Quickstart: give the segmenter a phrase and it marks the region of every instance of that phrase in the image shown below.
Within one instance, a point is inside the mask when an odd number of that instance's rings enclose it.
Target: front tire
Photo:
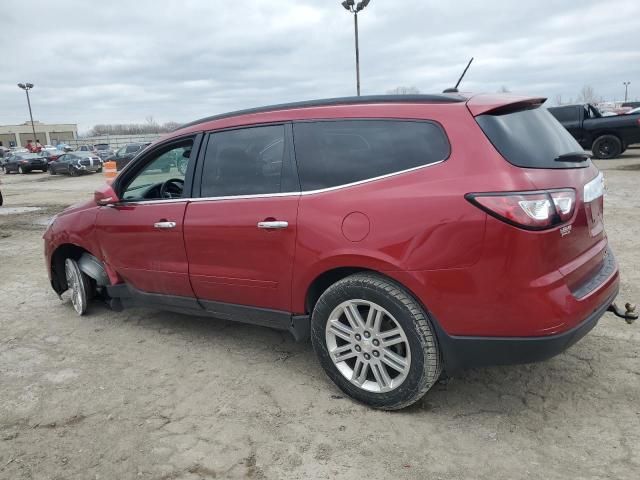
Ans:
[[[81,271],[76,261],[68,257],[65,261],[65,274],[68,288],[71,292],[71,302],[74,309],[79,316],[84,315],[88,307],[89,300],[92,298],[91,291],[92,293],[91,279]]]
[[[28,172],[29,171],[25,169],[21,166],[18,167],[18,172],[21,174],[27,174]]]
[[[421,398],[439,378],[442,369],[440,353],[436,338],[427,315],[418,303],[403,287],[379,275],[362,273],[349,276],[333,285],[323,293],[315,306],[312,316],[312,345],[325,372],[343,392],[355,399],[376,408],[387,410],[401,409],[412,404]]]
[[[592,145],[592,152],[594,157],[600,159],[612,159],[620,156],[623,150],[622,143],[620,139],[614,135],[602,135],[595,140]]]

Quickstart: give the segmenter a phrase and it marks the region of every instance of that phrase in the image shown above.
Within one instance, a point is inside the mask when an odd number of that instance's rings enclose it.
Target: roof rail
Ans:
[[[455,103],[467,101],[465,97],[458,95],[432,94],[413,94],[411,95],[376,95],[344,97],[331,98],[279,104],[235,111],[225,113],[203,118],[180,126],[175,130],[178,130],[207,122],[236,116],[294,109],[314,107],[345,105],[372,104],[373,103]]]

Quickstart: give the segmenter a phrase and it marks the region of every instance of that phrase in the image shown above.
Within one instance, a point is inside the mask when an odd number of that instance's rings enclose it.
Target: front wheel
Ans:
[[[86,312],[91,295],[91,281],[89,277],[81,271],[76,261],[68,257],[65,262],[65,274],[68,288],[71,292],[71,302],[75,311],[78,315],[82,315]]]
[[[70,176],[74,176],[72,177],[78,176],[78,174],[79,174],[77,170],[71,166],[69,166],[68,172]]]
[[[376,408],[391,410],[401,409],[412,404],[421,398],[439,378],[442,369],[438,344],[427,315],[418,303],[404,288],[381,276],[373,274],[355,274],[337,282],[322,294],[315,307],[312,316],[312,344],[322,366],[327,374],[342,391],[353,398]]]
[[[28,170],[24,168],[21,166],[18,167],[18,171],[20,174],[24,174],[28,173]]]

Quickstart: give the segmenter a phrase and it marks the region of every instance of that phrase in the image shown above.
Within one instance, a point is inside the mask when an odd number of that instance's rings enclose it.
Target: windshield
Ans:
[[[518,167],[554,169],[561,168],[578,168],[590,166],[590,161],[576,162],[556,161],[555,159],[565,154],[584,152],[577,142],[546,108],[536,108],[501,114],[487,114],[476,117],[476,121],[499,153],[510,163]]]

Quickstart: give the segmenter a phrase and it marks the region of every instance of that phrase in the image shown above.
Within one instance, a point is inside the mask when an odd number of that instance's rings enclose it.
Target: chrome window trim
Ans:
[[[445,162],[445,159],[425,165],[422,165],[408,169],[354,182],[315,190],[295,192],[283,192],[267,194],[258,194],[244,195],[209,197],[203,197],[184,199],[192,202],[212,201],[221,200],[244,199],[280,197],[293,196],[302,196],[313,195],[355,186],[407,173],[426,168]],[[161,203],[163,200],[159,200]]]
[[[447,161],[445,159],[425,165],[422,165],[408,169],[350,183],[315,190],[292,192],[284,192],[265,194],[256,194],[228,196],[200,197],[172,199],[147,200],[125,201],[118,202],[118,205],[139,205],[165,203],[192,202],[196,202],[241,199],[269,198],[276,197],[301,196],[313,195],[360,185],[415,171],[437,165]]]

